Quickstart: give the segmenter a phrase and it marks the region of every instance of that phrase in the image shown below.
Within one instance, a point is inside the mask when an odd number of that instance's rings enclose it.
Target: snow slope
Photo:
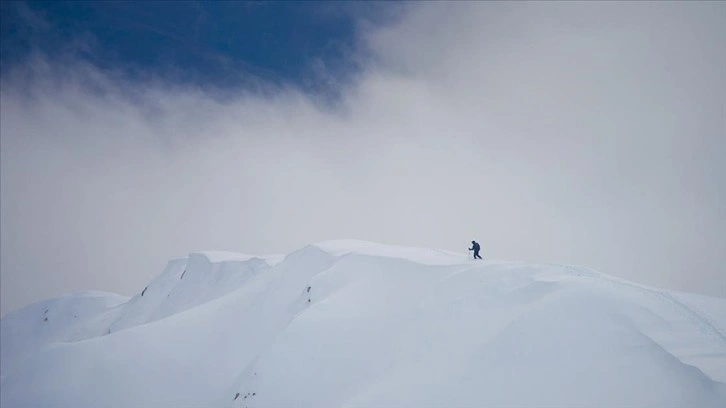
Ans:
[[[174,261],[140,293],[130,299],[99,293],[77,294],[42,302],[12,313],[0,321],[1,361],[0,405],[4,408],[21,407],[465,407],[493,406],[652,407],[726,407],[726,299],[663,291],[620,280],[581,267],[470,260],[466,255],[437,250],[398,247],[348,240],[314,244],[282,257],[260,257],[214,252],[197,253]]]

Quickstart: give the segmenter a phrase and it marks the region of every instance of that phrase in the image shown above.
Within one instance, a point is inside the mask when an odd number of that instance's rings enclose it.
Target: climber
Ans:
[[[482,259],[480,255],[479,256],[480,246],[476,241],[472,241],[472,248],[469,248],[470,252],[472,249],[474,252],[474,259]]]

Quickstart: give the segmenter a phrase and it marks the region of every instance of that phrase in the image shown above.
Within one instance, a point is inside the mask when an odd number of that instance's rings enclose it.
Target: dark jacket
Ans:
[[[480,245],[476,242],[472,242],[472,248],[468,249],[471,250],[473,250],[478,252],[480,249]]]

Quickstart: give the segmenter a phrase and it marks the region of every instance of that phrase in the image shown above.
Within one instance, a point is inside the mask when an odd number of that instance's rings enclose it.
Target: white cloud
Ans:
[[[2,312],[40,298],[79,289],[99,289],[131,294],[143,287],[168,258],[205,248],[255,252],[285,252],[314,241],[346,237],[463,250],[472,238],[482,242],[484,256],[546,262],[574,262],[643,283],[726,296],[722,272],[726,258],[725,124],[726,21],[723,3],[415,3],[395,25],[360,32],[370,60],[356,82],[344,89],[341,107],[324,108],[294,89],[281,89],[263,96],[248,94],[227,98],[163,81],[132,82],[77,62],[32,59],[27,66],[3,75],[1,100],[2,172]]]

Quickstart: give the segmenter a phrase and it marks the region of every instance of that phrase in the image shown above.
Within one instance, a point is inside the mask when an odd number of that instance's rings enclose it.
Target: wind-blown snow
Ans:
[[[174,261],[140,293],[130,299],[99,293],[75,294],[39,303],[9,314],[1,322],[0,403],[3,408],[22,407],[370,407],[551,406],[726,407],[726,299],[663,291],[612,278],[586,268],[468,259],[465,255],[440,250],[398,247],[351,240],[318,243],[281,257],[261,257],[219,252],[201,252]]]

